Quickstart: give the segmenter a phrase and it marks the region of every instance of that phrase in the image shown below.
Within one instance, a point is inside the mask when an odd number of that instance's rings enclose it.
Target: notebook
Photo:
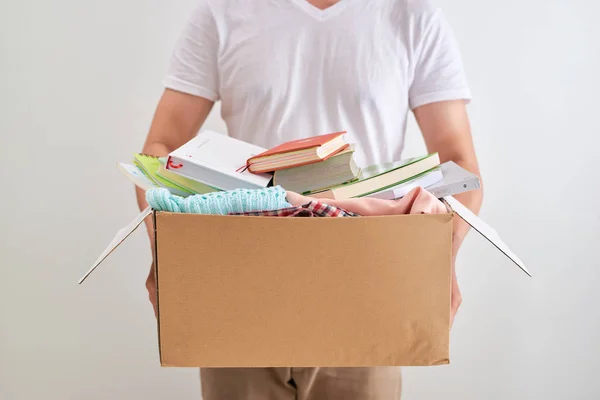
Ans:
[[[174,172],[220,190],[231,190],[241,188],[248,189],[263,188],[268,186],[272,178],[271,174],[252,174],[246,168],[246,161],[255,155],[263,153],[265,149],[206,129],[184,145],[169,154],[165,166],[166,170]]]
[[[248,170],[254,173],[271,172],[301,166],[326,160],[330,157],[348,147],[348,145],[344,140],[343,135],[347,132],[336,132],[287,142],[252,157],[247,160]]]

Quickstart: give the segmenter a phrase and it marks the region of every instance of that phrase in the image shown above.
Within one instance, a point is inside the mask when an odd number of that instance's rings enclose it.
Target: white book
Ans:
[[[475,174],[471,173],[452,161],[448,161],[441,165],[441,169],[444,176],[441,181],[426,188],[426,189],[438,198],[454,195],[474,190],[480,189],[481,186],[479,177]]]
[[[230,190],[241,188],[252,189],[267,187],[272,178],[271,174],[253,174],[247,171],[246,162],[250,157],[266,151],[266,149],[211,131],[206,130],[201,132],[193,139],[169,154],[166,165],[166,169],[179,174],[198,181],[217,189]]]

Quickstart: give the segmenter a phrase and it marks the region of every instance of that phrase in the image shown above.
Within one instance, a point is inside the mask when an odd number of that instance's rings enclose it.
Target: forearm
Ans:
[[[173,149],[162,143],[158,142],[147,142],[144,146],[142,152],[145,154],[153,155],[161,157],[169,154]],[[148,206],[146,199],[145,192],[142,188],[136,187],[136,195],[139,208],[142,210],[146,209]],[[152,246],[153,246],[153,240],[154,234],[152,220],[150,216],[146,218],[145,223],[149,238]]]
[[[415,109],[415,116],[422,132],[429,152],[438,152],[441,162],[453,161],[465,169],[480,176],[478,164],[471,135],[470,125],[464,101],[460,100],[454,100],[428,104]],[[453,259],[452,266],[452,281],[451,314],[453,319],[462,301],[462,297],[458,286],[455,268],[456,256],[461,245],[470,228],[460,217],[455,217],[454,226],[452,255]],[[475,191],[465,192],[454,197],[473,212],[478,213],[480,209],[483,197],[483,189],[481,188]]]
[[[156,282],[154,272],[155,238],[153,222],[151,216],[148,216],[144,222],[147,230],[151,251],[153,262],[146,280],[146,289],[148,290],[150,302],[152,303],[155,315],[156,317],[158,314],[156,295]],[[152,141],[148,140],[141,151],[145,154],[160,156],[167,156],[173,149],[173,148],[159,141]],[[136,187],[136,194],[137,200],[140,210],[147,208],[148,204],[145,198],[145,191]]]
[[[478,214],[481,208],[483,197],[483,182],[481,184],[481,188],[479,189],[459,194],[454,196],[455,198],[474,213]],[[454,223],[453,246],[453,257],[456,258],[458,251],[470,228],[468,224],[459,217],[456,217]],[[481,183],[482,181],[478,166],[476,161],[470,161],[463,159],[457,158],[452,160],[465,169],[479,176]]]
[[[166,89],[162,96],[153,119],[148,136],[142,150],[146,154],[161,157],[166,156],[192,138],[198,131],[212,108],[213,102],[206,99],[185,94]],[[140,210],[145,209],[148,205],[145,199],[145,192],[138,188],[136,192],[137,199]],[[151,220],[149,217],[145,222],[151,242],[154,236]]]

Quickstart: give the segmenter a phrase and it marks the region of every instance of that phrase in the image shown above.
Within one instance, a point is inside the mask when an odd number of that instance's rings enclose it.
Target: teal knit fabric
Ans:
[[[240,213],[252,211],[275,210],[292,206],[286,200],[286,192],[280,185],[262,189],[238,189],[234,190],[192,195],[184,198],[173,194],[166,188],[151,189],[146,192],[146,199],[149,205],[155,210],[172,212],[202,214],[211,214],[226,215],[230,213]]]

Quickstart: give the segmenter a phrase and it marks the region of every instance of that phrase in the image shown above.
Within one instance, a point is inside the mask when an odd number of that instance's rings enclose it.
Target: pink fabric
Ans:
[[[351,212],[365,216],[373,216],[407,214],[440,214],[448,212],[445,205],[433,195],[424,189],[417,187],[400,199],[396,200],[387,200],[371,198],[362,198],[342,200],[326,199],[317,199],[301,195],[294,192],[287,192],[287,201],[294,206],[299,206],[317,200],[332,206],[338,207]]]

